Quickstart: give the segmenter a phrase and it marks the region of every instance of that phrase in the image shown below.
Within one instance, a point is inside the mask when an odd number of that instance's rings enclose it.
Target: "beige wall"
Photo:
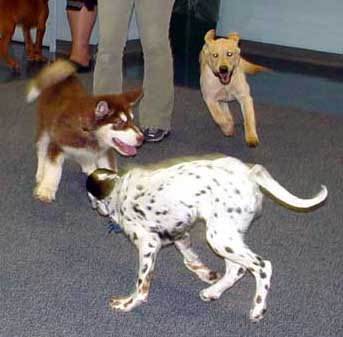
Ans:
[[[225,35],[230,31],[235,31],[239,32],[242,38],[249,40],[268,43],[302,48],[343,54],[343,0],[228,0],[221,0],[221,8],[217,31],[221,35]]]

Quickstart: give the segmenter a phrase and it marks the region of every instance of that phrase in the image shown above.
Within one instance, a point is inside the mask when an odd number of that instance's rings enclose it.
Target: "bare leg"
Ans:
[[[89,42],[90,38],[96,19],[97,14],[96,10],[90,11],[84,6],[79,11],[75,10],[67,10],[67,15],[71,33],[72,39],[72,46],[70,54],[70,59],[84,66],[89,66]]]

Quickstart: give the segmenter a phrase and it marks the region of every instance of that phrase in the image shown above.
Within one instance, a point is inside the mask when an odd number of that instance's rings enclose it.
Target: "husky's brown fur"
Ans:
[[[81,166],[83,172],[87,174],[100,167],[116,170],[116,166],[114,152],[116,151],[125,156],[130,156],[136,153],[135,147],[140,146],[144,138],[141,132],[133,121],[132,106],[142,95],[142,89],[135,89],[122,94],[93,96],[88,94],[76,76],[74,66],[66,60],[59,60],[45,68],[30,82],[27,98],[29,102],[38,98],[37,107],[37,136],[36,143],[38,163],[37,167],[35,196],[42,201],[49,202],[54,200],[62,172],[63,159],[71,158]]]
[[[20,65],[14,58],[9,55],[8,50],[8,46],[17,25],[20,25],[22,28],[26,52],[28,61],[37,61],[39,62],[46,61],[42,54],[42,43],[46,28],[46,23],[49,13],[48,0],[0,0],[0,56],[11,69],[20,72]],[[36,28],[36,37],[35,42],[32,41],[30,31],[31,28]]]

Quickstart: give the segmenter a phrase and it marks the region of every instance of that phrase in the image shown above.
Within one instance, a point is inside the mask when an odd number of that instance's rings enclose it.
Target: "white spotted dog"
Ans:
[[[157,254],[162,246],[173,242],[183,256],[185,265],[201,279],[212,285],[200,292],[201,299],[207,301],[218,299],[226,289],[231,288],[248,270],[256,279],[256,292],[250,313],[250,319],[256,321],[261,320],[266,310],[266,298],[271,285],[272,264],[250,250],[243,241],[244,234],[257,213],[261,210],[263,195],[261,188],[285,205],[300,210],[309,210],[325,201],[328,191],[324,185],[318,194],[310,199],[301,199],[293,195],[272,178],[265,168],[259,165],[248,165],[233,157],[224,157],[213,160],[199,160],[180,163],[167,168],[161,168],[152,170],[137,168],[129,171],[121,177],[109,170],[99,168],[87,178],[87,190],[93,206],[103,215],[109,216],[115,222],[121,225],[124,232],[139,250],[139,265],[138,278],[135,291],[127,297],[122,298],[114,297],[110,303],[110,308],[125,311],[129,311],[140,304],[146,302]],[[225,259],[226,271],[222,277],[203,264],[196,253],[192,250],[189,231],[199,218],[206,222],[206,238],[215,253]]]
[[[94,96],[88,95],[81,83],[75,75],[76,69],[71,63],[65,60],[59,60],[44,68],[30,83],[27,98],[30,103],[37,98],[37,122],[36,149],[38,161],[36,175],[36,186],[34,190],[34,196],[44,202],[50,202],[54,200],[62,174],[62,167],[65,159],[71,159],[77,162],[81,167],[82,171],[88,175],[97,168],[101,167],[116,170],[115,151],[124,156],[134,156],[137,151],[136,147],[142,144],[144,137],[142,133],[134,123],[133,118],[132,107],[142,95],[142,89],[132,90],[121,94]]]

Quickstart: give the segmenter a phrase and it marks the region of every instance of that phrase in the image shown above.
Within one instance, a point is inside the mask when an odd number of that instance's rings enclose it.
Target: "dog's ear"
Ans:
[[[105,117],[109,112],[109,107],[107,102],[103,100],[102,100],[98,102],[97,103],[95,110],[95,116],[96,120],[99,120]]]
[[[227,38],[233,41],[238,47],[239,40],[240,42],[240,37],[238,33],[236,32],[231,32],[228,36]]]
[[[212,41],[215,39],[216,33],[214,29],[212,29],[208,31],[205,35],[204,39],[206,44],[210,43]]]
[[[141,88],[135,88],[137,89],[133,89],[124,93],[124,95],[129,103],[130,103],[130,106],[134,106],[143,96],[143,89]]]
[[[113,171],[108,169],[100,168],[92,172],[88,177],[86,183],[86,188],[88,192],[94,197],[99,200],[101,200],[105,198],[111,193],[113,189],[115,184],[120,177]]]

